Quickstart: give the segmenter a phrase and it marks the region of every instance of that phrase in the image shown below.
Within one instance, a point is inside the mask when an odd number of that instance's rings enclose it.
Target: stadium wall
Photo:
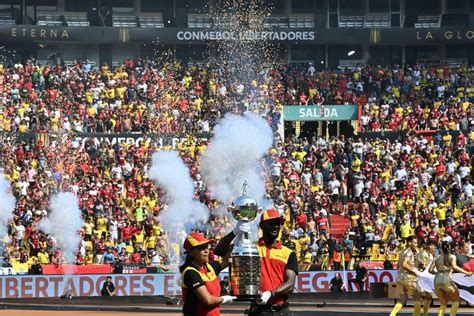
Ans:
[[[66,63],[77,59],[93,61],[96,66],[104,62],[120,64],[127,57],[154,57],[155,51],[165,47],[177,52],[177,58],[191,58],[197,62],[203,59],[203,48],[207,52],[206,43],[227,39],[240,38],[250,41],[267,40],[280,43],[287,52],[280,56],[280,62],[315,62],[315,67],[331,67],[370,61],[377,64],[404,63],[412,63],[427,59],[425,52],[430,52],[430,59],[442,62],[474,61],[474,28],[465,26],[422,29],[418,28],[375,28],[271,28],[258,32],[233,32],[229,30],[221,30],[179,27],[171,27],[151,29],[144,28],[108,27],[61,27],[28,25],[0,25],[0,37],[5,48],[16,51],[16,56],[24,59],[30,56],[36,56],[41,62],[49,62],[39,56],[58,52]],[[356,51],[351,57],[346,54],[352,50]],[[424,54],[419,54],[420,47],[424,47]]]

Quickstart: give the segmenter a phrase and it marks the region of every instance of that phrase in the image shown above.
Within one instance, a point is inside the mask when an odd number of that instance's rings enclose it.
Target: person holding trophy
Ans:
[[[252,301],[248,314],[253,316],[262,315],[290,315],[288,307],[288,295],[293,291],[298,270],[296,253],[282,244],[279,237],[282,226],[285,221],[276,210],[272,209],[267,210],[262,213],[259,226],[262,233],[256,244],[249,245],[248,232],[248,221],[256,218],[258,206],[254,200],[244,195],[236,200],[230,208],[234,217],[239,221],[233,231],[221,239],[215,249],[215,254],[223,257],[227,256],[232,252],[231,257],[230,274],[232,295],[236,295],[239,299]],[[248,264],[238,264],[244,261]],[[230,245],[234,239],[234,246]],[[252,213],[253,216],[246,216]]]
[[[220,315],[219,305],[232,302],[237,297],[228,295],[220,296],[221,289],[219,276],[219,272],[228,266],[228,256],[224,256],[222,262],[213,261],[209,261],[209,244],[215,241],[207,239],[201,234],[197,232],[193,232],[187,236],[183,246],[187,254],[184,264],[180,267],[183,302],[183,314],[186,316],[216,316]],[[245,226],[241,229],[245,230]]]

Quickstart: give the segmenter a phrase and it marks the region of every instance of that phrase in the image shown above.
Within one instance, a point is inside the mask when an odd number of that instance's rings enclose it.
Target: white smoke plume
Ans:
[[[273,143],[273,133],[267,122],[255,114],[247,111],[244,115],[240,116],[228,113],[224,118],[214,129],[214,135],[209,146],[203,156],[201,164],[201,171],[203,179],[210,191],[212,197],[227,206],[236,198],[242,194],[242,186],[246,180],[248,184],[247,195],[257,200],[262,207],[269,202],[265,200],[265,180],[262,174],[261,160]]]
[[[153,180],[166,191],[166,200],[168,207],[161,212],[159,217],[162,225],[166,230],[170,232],[170,237],[173,237],[173,232],[177,233],[177,227],[188,227],[192,229],[198,223],[207,221],[209,217],[209,210],[202,204],[194,199],[194,185],[188,169],[175,151],[163,151],[153,154],[152,165],[148,173],[151,180]]]
[[[44,218],[37,222],[36,227],[43,232],[49,235],[50,235],[52,231],[51,226],[51,224],[48,218],[44,217],[46,218]]]
[[[3,173],[0,173],[0,241],[2,241],[6,234],[8,229],[9,222],[12,217],[12,213],[14,209],[16,201],[9,191],[10,183],[5,177]]]
[[[57,241],[57,245],[61,250],[66,263],[74,264],[76,257],[75,253],[79,246],[81,241],[80,231],[84,224],[81,214],[77,197],[73,193],[67,192],[60,192],[60,193],[53,195],[50,202],[50,209],[51,211],[48,215],[48,220],[43,221],[39,226],[44,232],[50,234],[55,237]]]

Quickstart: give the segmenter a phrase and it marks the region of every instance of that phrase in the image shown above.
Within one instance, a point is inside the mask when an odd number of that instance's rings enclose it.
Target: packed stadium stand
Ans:
[[[274,132],[275,142],[262,163],[266,173],[267,193],[286,220],[282,241],[297,251],[299,263],[324,270],[350,268],[358,261],[376,268],[393,267],[408,235],[415,234],[420,241],[474,241],[473,203],[474,149],[474,45],[474,3],[470,1],[436,1],[272,0],[262,2],[273,7],[272,15],[263,20],[262,28],[281,37],[277,58],[255,79],[244,82],[221,79],[227,66],[214,62],[211,30],[219,21],[214,21],[207,1],[125,1],[102,1],[102,7],[95,6],[95,1],[48,0],[18,4],[0,0],[0,31],[3,46],[0,73],[0,162],[17,202],[5,240],[4,265],[26,264],[33,274],[39,267],[65,263],[52,237],[38,230],[37,222],[48,215],[48,198],[57,191],[70,191],[78,196],[85,224],[75,264],[81,265],[125,263],[156,267],[158,271],[170,270],[171,250],[167,228],[161,226],[158,218],[164,204],[164,192],[147,177],[153,151],[176,149],[192,173],[196,198],[214,210],[215,206],[199,173],[200,159],[207,146],[216,122],[228,112],[254,111],[267,120]],[[320,116],[312,121],[286,118],[284,114],[292,109],[343,112],[354,109],[354,115],[342,121]],[[208,237],[219,239],[232,226],[228,218],[214,213],[205,229]]]

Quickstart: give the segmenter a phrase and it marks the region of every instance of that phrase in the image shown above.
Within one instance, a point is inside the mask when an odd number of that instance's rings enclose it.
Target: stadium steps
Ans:
[[[350,221],[348,217],[347,216],[339,215],[331,215],[330,217],[331,227],[330,232],[337,240],[341,240],[343,237],[346,230],[350,225]]]

